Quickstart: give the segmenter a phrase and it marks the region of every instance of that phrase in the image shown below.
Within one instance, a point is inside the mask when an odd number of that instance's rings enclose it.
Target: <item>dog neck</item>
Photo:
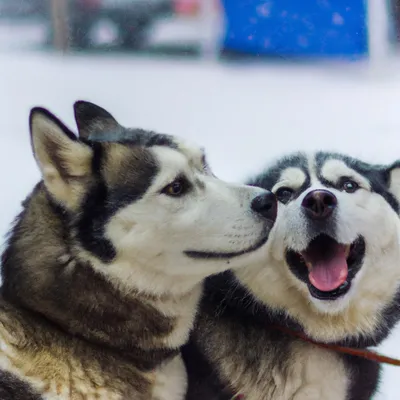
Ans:
[[[367,333],[363,336],[348,331],[347,335],[328,337],[318,337],[318,335],[311,335],[304,324],[304,320],[296,319],[289,314],[286,309],[282,309],[275,306],[273,302],[269,304],[263,301],[253,293],[246,286],[246,281],[238,278],[238,273],[227,272],[211,278],[207,284],[203,301],[209,309],[213,312],[221,313],[222,311],[237,318],[241,318],[248,323],[256,324],[261,329],[271,330],[278,326],[302,334],[315,341],[332,345],[363,349],[380,344],[388,335],[398,318],[391,318],[394,309],[398,309],[400,302],[400,291],[397,293],[389,307],[383,310],[380,316],[382,322],[379,329]],[[335,326],[330,325],[325,330],[335,333]],[[321,324],[325,321],[321,317]],[[283,290],[281,293],[288,293]],[[324,331],[321,328],[318,332]]]
[[[18,220],[10,236],[9,242],[2,259],[3,285],[2,289],[4,298],[15,306],[30,310],[59,327],[65,332],[88,342],[92,345],[99,345],[132,360],[139,368],[152,369],[178,352],[180,347],[187,341],[195,316],[202,291],[202,284],[190,285],[190,291],[166,292],[162,295],[142,292],[133,288],[127,293],[119,288],[103,274],[95,270],[89,261],[83,261],[71,252],[71,239],[68,235],[67,225],[54,209],[40,184],[25,204],[25,208]]]

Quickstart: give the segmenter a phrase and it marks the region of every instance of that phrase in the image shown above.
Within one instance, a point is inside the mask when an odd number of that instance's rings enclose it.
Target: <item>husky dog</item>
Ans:
[[[229,399],[239,393],[247,400],[369,400],[378,387],[379,365],[372,361],[327,350],[295,337],[288,330],[300,332],[315,341],[359,348],[378,345],[388,334],[400,316],[400,247],[399,242],[400,164],[376,166],[339,154],[319,152],[312,155],[296,154],[285,157],[251,181],[253,185],[272,190],[279,202],[277,219],[269,238],[264,265],[223,274],[208,280],[199,318],[190,344],[184,351],[188,367],[190,386],[187,399]]]
[[[23,204],[23,210],[11,232],[2,260],[3,283],[0,302],[0,400],[32,399],[175,400],[184,398],[186,387],[186,372],[179,353],[180,348],[187,340],[202,292],[202,281],[206,276],[243,265],[257,263],[262,259],[270,229],[275,219],[277,206],[274,194],[259,188],[227,184],[211,175],[203,151],[174,137],[121,127],[108,112],[90,103],[77,102],[75,108],[81,140],[51,113],[41,108],[32,109],[30,120],[32,148],[43,179]],[[119,140],[109,141],[110,132],[117,132]]]

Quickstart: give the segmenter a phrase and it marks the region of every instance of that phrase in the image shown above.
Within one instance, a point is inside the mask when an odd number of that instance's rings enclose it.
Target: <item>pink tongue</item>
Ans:
[[[344,246],[339,246],[335,254],[327,260],[321,261],[317,261],[312,264],[312,268],[309,273],[309,277],[311,284],[321,291],[327,292],[334,290],[341,286],[346,281],[348,274],[348,268]]]

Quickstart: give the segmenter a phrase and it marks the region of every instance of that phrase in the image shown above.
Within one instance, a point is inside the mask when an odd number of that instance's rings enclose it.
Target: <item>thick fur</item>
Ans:
[[[0,301],[0,399],[31,399],[178,400],[184,398],[186,387],[186,372],[180,354],[180,348],[187,340],[202,292],[202,281],[208,275],[260,261],[271,226],[276,216],[276,205],[271,194],[259,188],[231,185],[216,179],[209,170],[203,151],[174,137],[121,127],[108,112],[90,103],[80,101],[74,106],[81,140],[47,110],[37,108],[31,111],[30,125],[33,151],[43,178],[23,204],[23,210],[11,232],[2,260],[3,283]],[[265,199],[263,210],[254,208],[254,200]],[[112,131],[119,132],[120,136],[107,137]]]
[[[188,400],[202,399],[202,393],[208,393],[208,399],[230,399],[235,393],[242,393],[248,400],[318,400],[369,400],[377,389],[379,380],[379,366],[374,362],[329,351],[284,334],[274,327],[280,326],[303,332],[314,340],[361,348],[378,345],[388,334],[400,316],[400,255],[399,234],[400,168],[397,163],[389,166],[371,165],[343,155],[320,152],[312,155],[296,154],[282,158],[250,183],[277,192],[283,187],[292,188],[293,194],[289,202],[279,204],[277,221],[271,233],[263,266],[245,269],[209,279],[197,324],[190,344],[184,351],[190,378]],[[335,300],[320,300],[312,296],[306,283],[293,273],[285,255],[288,250],[302,251],[316,235],[322,233],[328,234],[341,243],[351,243],[362,235],[365,241],[365,251],[360,268],[352,281],[350,291]],[[338,200],[336,212],[330,223],[316,225],[307,220],[300,206],[306,195],[316,189],[330,190]],[[354,193],[346,193],[340,185],[349,178],[360,186]]]

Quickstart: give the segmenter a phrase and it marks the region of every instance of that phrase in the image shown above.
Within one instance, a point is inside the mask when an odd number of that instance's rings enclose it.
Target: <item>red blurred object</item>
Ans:
[[[208,0],[172,0],[173,6],[173,7],[175,14],[183,16],[194,16],[199,14],[200,13],[200,9],[202,5],[201,2],[204,1],[210,1]],[[218,0],[212,0],[214,4],[214,7],[216,11],[220,11],[220,1]]]
[[[200,7],[200,1],[202,0],[175,0],[173,1],[174,7],[174,12],[179,15],[188,16],[190,16],[197,15],[199,11]]]

